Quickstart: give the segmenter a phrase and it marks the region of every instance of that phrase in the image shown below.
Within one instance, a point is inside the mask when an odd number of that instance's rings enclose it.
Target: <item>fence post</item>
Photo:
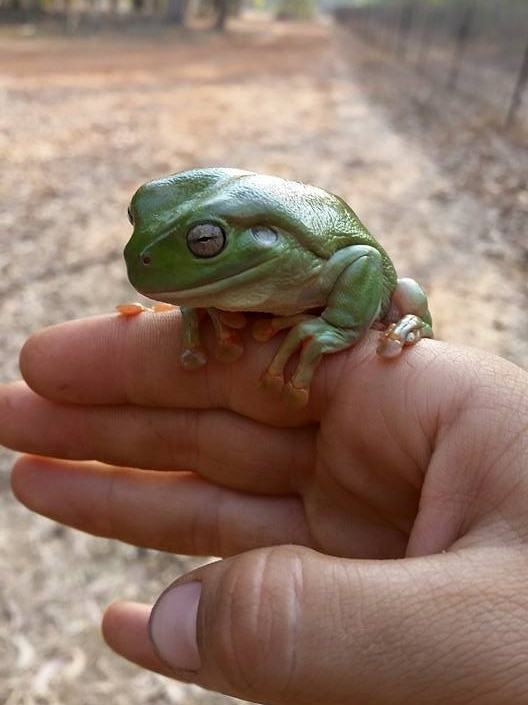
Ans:
[[[411,0],[407,0],[403,5],[400,12],[397,35],[396,48],[396,53],[404,59],[406,52],[406,47],[413,20],[413,16],[415,8],[414,2]]]
[[[465,8],[462,17],[455,34],[456,44],[451,67],[447,83],[448,89],[455,90],[458,80],[461,66],[464,55],[471,32],[473,22],[475,15],[475,6],[472,4]]]
[[[427,4],[422,7],[422,20],[418,43],[416,58],[416,62],[419,71],[424,71],[428,60],[430,47],[432,39],[432,31],[429,24],[430,20],[430,12],[429,5]]]
[[[510,127],[513,122],[515,115],[521,104],[524,90],[528,82],[528,42],[527,42],[518,76],[507,114],[505,124],[506,127]]]

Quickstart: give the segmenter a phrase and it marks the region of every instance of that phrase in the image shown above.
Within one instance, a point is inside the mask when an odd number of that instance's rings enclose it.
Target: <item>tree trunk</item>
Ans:
[[[229,0],[215,0],[214,4],[216,15],[215,29],[219,31],[223,31],[226,23],[229,11]]]
[[[167,2],[166,19],[170,22],[174,24],[182,24],[184,23],[187,6],[187,0],[168,0]]]

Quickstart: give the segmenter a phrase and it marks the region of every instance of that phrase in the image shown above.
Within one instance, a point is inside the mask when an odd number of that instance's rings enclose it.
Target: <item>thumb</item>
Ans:
[[[357,561],[328,557],[306,548],[285,546],[254,551],[202,567],[176,582],[161,595],[150,616],[150,636],[156,652],[175,677],[240,698],[265,703],[337,705],[412,705],[477,702],[481,704],[522,702],[528,691],[528,679],[518,653],[527,653],[528,639],[524,634],[528,613],[528,602],[519,608],[526,568],[522,562],[516,567],[520,585],[512,586],[513,567],[498,568],[506,553],[494,554],[489,576],[474,555],[466,560],[461,553],[396,561]],[[519,663],[520,671],[516,674],[514,664]]]

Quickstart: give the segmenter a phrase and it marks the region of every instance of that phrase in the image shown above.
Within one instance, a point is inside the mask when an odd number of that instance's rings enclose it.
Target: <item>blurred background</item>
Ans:
[[[137,299],[127,282],[121,252],[131,232],[125,212],[133,191],[146,180],[193,167],[224,165],[271,173],[316,184],[344,197],[390,253],[401,274],[417,278],[428,291],[438,338],[479,347],[528,367],[528,3],[524,0],[445,0],[354,2],[347,0],[173,0],[0,0],[0,307],[1,337],[0,382],[17,378],[18,349],[32,330],[68,319],[113,311],[114,304]],[[229,703],[229,699],[162,679],[120,661],[103,645],[98,625],[103,606],[120,597],[151,602],[166,584],[195,564],[188,559],[141,550],[82,535],[27,513],[10,496],[7,473],[14,456],[5,450],[0,456],[0,702],[9,705],[151,705],[165,703]]]

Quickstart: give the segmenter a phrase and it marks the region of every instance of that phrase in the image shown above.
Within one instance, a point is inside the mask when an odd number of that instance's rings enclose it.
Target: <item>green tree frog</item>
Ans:
[[[432,323],[424,290],[413,279],[398,279],[390,257],[341,198],[322,189],[276,177],[229,168],[211,168],[186,171],[143,184],[133,196],[128,213],[134,229],[124,253],[131,285],[146,297],[181,307],[183,322],[182,364],[189,369],[204,365],[208,358],[200,340],[200,323],[205,312],[211,320],[218,343],[216,356],[227,361],[236,359],[244,352],[236,330],[245,324],[244,311],[269,314],[256,322],[252,333],[257,340],[266,341],[281,329],[289,330],[263,377],[264,382],[281,389],[298,405],[307,403],[311,381],[323,355],[347,349],[357,343],[371,326],[383,330],[377,352],[387,358],[398,356],[404,345],[416,343],[421,337],[432,337]],[[284,379],[285,366],[296,352],[300,352],[297,366],[287,384]],[[117,308],[124,314],[135,314],[144,308],[135,304]]]

